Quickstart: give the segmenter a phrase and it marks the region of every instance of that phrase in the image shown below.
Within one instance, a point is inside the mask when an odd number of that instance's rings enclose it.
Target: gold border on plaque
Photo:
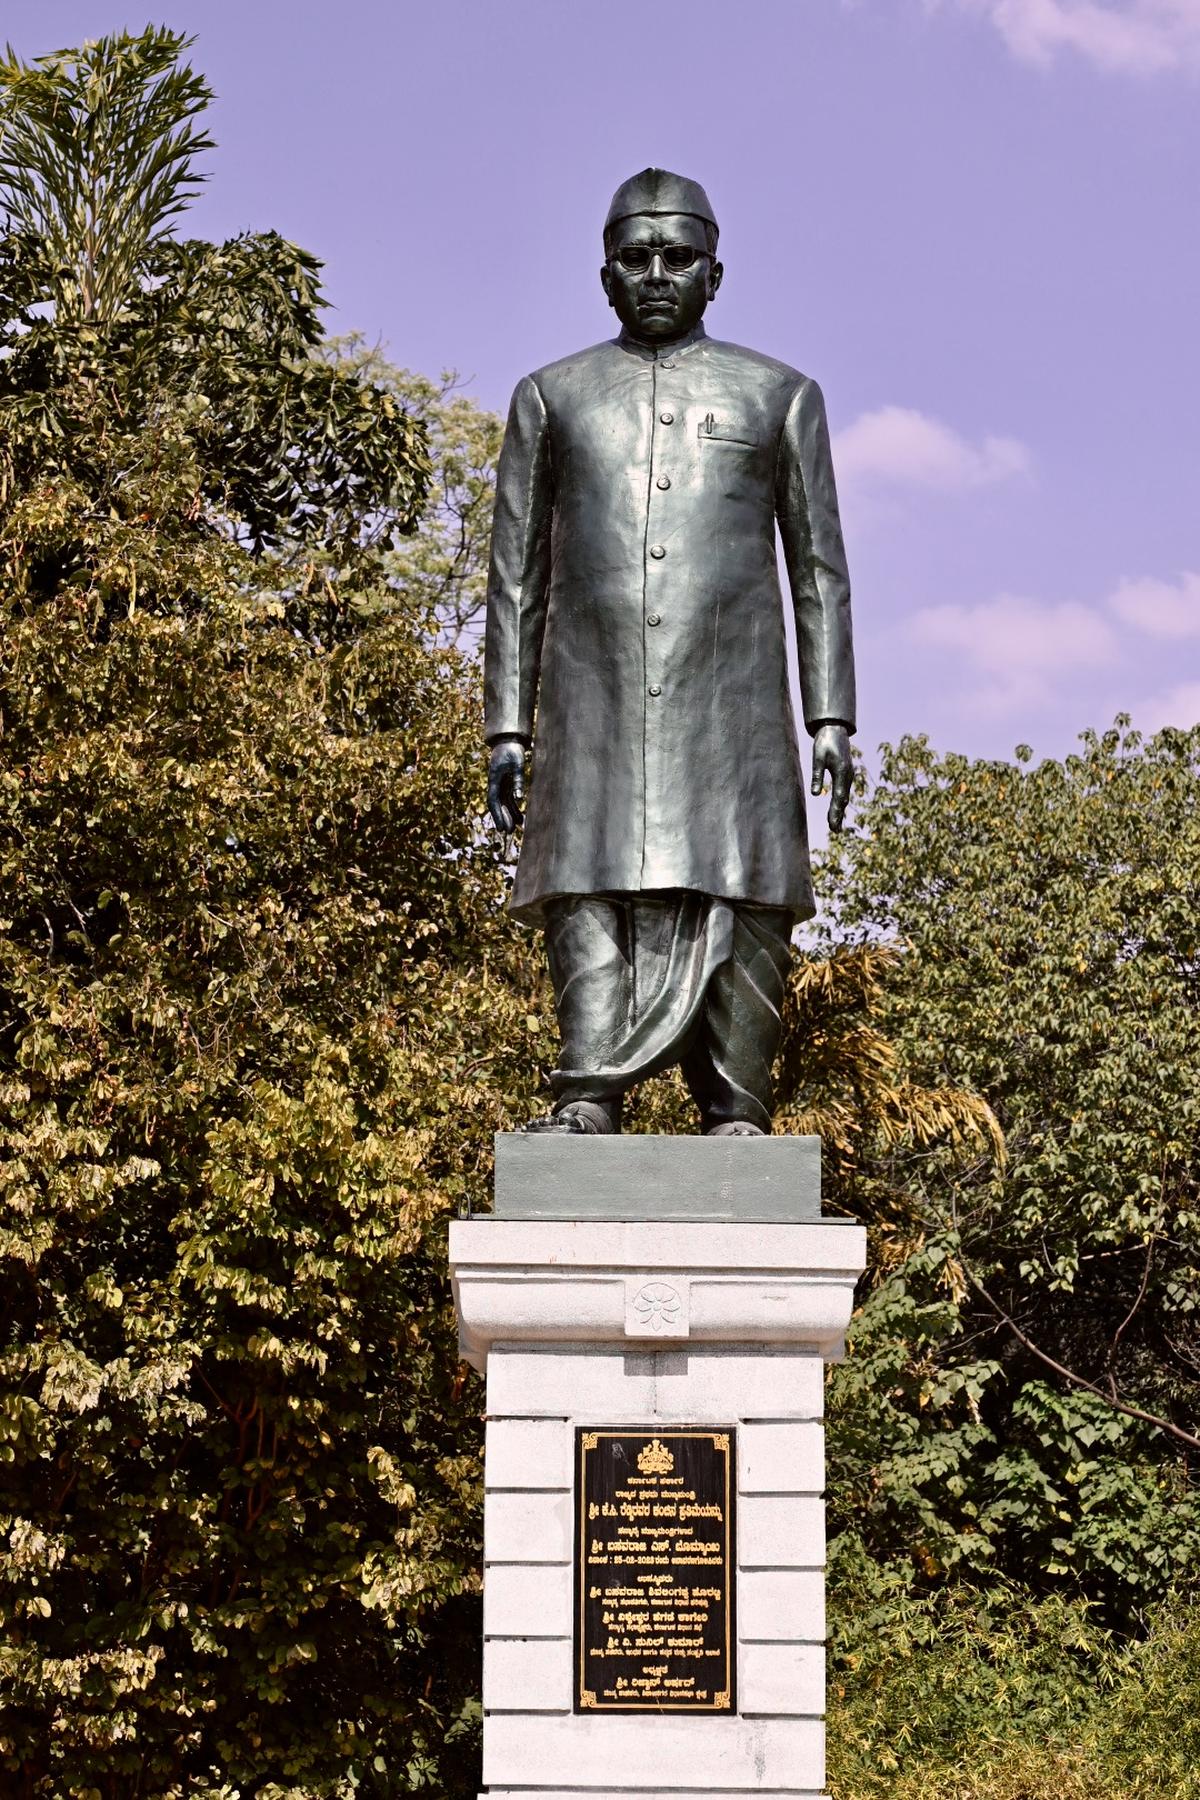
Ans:
[[[573,1575],[578,1597],[574,1628],[578,1649],[578,1708],[600,1712],[677,1712],[702,1716],[708,1713],[731,1712],[736,1650],[735,1640],[737,1568],[734,1513],[734,1431],[711,1431],[704,1428],[662,1426],[646,1428],[610,1427],[579,1431],[577,1547]],[[585,1663],[583,1610],[587,1585],[583,1575],[586,1559],[582,1548],[587,1542],[586,1499],[587,1488],[586,1456],[598,1449],[600,1438],[654,1438],[656,1432],[675,1438],[707,1438],[724,1457],[725,1529],[726,1546],[724,1627],[727,1686],[714,1694],[708,1706],[691,1703],[675,1705],[657,1701],[626,1701],[605,1705],[594,1691],[585,1687]]]

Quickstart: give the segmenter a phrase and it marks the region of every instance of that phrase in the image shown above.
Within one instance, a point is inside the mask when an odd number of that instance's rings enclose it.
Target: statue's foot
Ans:
[[[566,1102],[546,1116],[529,1122],[523,1128],[526,1133],[549,1133],[593,1135],[611,1135],[619,1131],[619,1102],[599,1102],[579,1100]]]
[[[706,1129],[705,1135],[717,1137],[740,1136],[750,1137],[767,1135],[760,1127],[748,1121],[736,1120],[722,1122]]]

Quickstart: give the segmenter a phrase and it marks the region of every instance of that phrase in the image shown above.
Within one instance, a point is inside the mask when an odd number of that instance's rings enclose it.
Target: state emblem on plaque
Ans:
[[[657,1437],[638,1454],[637,1460],[638,1468],[643,1475],[657,1475],[670,1474],[675,1466],[674,1456]]]

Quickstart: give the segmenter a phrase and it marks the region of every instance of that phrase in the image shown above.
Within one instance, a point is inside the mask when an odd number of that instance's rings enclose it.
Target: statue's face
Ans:
[[[722,265],[707,254],[704,223],[692,215],[638,215],[619,222],[612,233],[612,253],[600,273],[604,290],[622,325],[636,338],[648,343],[665,342],[684,335],[700,322],[709,301],[715,296],[723,274]]]

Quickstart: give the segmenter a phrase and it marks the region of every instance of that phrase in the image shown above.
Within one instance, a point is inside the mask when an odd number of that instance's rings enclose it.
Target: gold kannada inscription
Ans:
[[[579,1710],[725,1712],[733,1711],[733,1517],[735,1450],[732,1433],[689,1429],[659,1434],[588,1430],[579,1436],[577,1607],[577,1706]]]

